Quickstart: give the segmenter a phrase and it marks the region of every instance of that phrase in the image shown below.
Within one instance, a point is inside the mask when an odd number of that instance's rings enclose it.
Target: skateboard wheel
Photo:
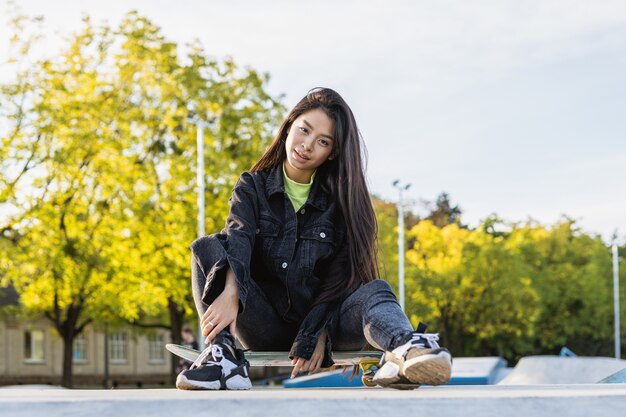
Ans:
[[[366,387],[375,387],[377,384],[373,382],[373,380],[369,377],[363,376],[361,379],[363,383]]]

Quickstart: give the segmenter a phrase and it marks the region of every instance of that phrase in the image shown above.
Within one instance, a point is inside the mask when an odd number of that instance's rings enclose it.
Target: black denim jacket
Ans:
[[[246,307],[247,281],[252,279],[257,283],[284,320],[301,324],[289,355],[309,359],[324,328],[328,330],[325,357],[321,366],[326,367],[332,365],[330,338],[340,301],[313,305],[323,281],[339,274],[346,276],[348,271],[346,233],[338,205],[322,188],[318,176],[314,180],[308,199],[296,213],[284,188],[282,167],[264,172],[243,172],[235,186],[230,201],[230,212],[221,235],[227,239],[227,259],[221,259],[212,269],[214,274],[228,263],[236,276],[241,312]],[[202,301],[208,304],[217,296],[208,287]]]

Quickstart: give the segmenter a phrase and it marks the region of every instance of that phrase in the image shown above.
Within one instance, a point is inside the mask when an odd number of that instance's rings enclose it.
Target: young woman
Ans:
[[[177,379],[177,387],[183,389],[249,389],[251,385],[243,352],[234,346],[236,337],[246,349],[265,351],[289,351],[294,367],[292,376],[332,365],[332,350],[360,350],[369,344],[385,352],[374,381],[383,386],[405,383],[436,385],[444,383],[450,378],[451,356],[447,350],[438,346],[436,335],[424,333],[425,326],[415,331],[398,304],[390,286],[378,278],[376,248],[376,221],[365,178],[361,138],[352,111],[340,95],[331,89],[319,88],[311,91],[293,108],[281,126],[273,142],[250,171],[242,174],[234,188],[230,201],[230,212],[223,232],[200,238],[192,243],[192,287],[203,335],[209,345],[190,369],[182,372]]]

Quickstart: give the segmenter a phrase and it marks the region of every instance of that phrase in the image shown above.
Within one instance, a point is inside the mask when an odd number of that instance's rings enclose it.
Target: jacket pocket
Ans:
[[[280,229],[280,225],[274,220],[268,217],[260,217],[259,220],[258,226],[255,233],[259,236],[276,237],[279,235]]]
[[[311,275],[317,262],[321,259],[327,258],[333,254],[336,247],[335,232],[332,224],[323,223],[310,226],[302,230],[299,237],[301,239],[303,247],[303,254],[302,267],[306,270],[307,275]]]
[[[271,268],[273,265],[273,259],[277,256],[277,252],[280,246],[279,239],[281,228],[280,224],[270,217],[261,216],[258,222],[256,232],[256,243],[260,248],[263,259],[266,266]]]

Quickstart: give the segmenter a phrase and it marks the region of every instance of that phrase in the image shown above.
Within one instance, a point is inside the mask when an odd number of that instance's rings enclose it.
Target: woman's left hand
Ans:
[[[310,359],[308,360],[298,357],[294,357],[292,360],[293,370],[291,374],[291,378],[293,378],[301,372],[307,372],[311,373],[315,372],[320,369],[322,361],[323,361],[327,334],[325,329],[320,336],[317,342],[316,346],[312,355]]]

